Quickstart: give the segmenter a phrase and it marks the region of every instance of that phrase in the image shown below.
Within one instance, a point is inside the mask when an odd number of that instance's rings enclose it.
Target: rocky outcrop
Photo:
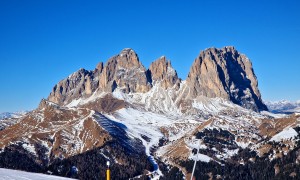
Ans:
[[[77,99],[83,97],[87,97],[89,96],[98,88],[97,77],[94,76],[94,72],[92,71],[88,71],[84,69],[80,69],[65,79],[61,81],[56,85],[54,87],[48,98],[48,100],[58,104],[60,105],[64,105],[70,102],[75,99]]]
[[[187,83],[191,90],[191,97],[204,96],[213,98],[215,97],[219,97],[230,100],[235,103],[240,105],[243,107],[257,111],[263,110],[267,110],[267,107],[263,104],[260,93],[258,89],[258,84],[257,79],[254,73],[251,62],[245,55],[241,54],[232,47],[225,47],[221,49],[213,48],[206,49],[205,51],[202,51],[193,64],[187,79]]]
[[[131,92],[134,93],[139,92],[143,93],[149,91],[152,85],[148,82],[147,73],[145,67],[141,63],[136,53],[131,49],[128,48],[123,50],[120,54],[109,59],[104,68],[99,80],[99,86],[101,90],[108,92],[113,92],[115,88],[119,88],[123,90],[123,92],[127,93]]]
[[[101,63],[98,63],[94,71],[94,77],[97,77],[98,80],[104,68],[104,66],[103,62],[99,62]]]
[[[165,89],[173,87],[175,85],[178,90],[180,83],[181,80],[179,79],[176,71],[172,66],[170,61],[167,61],[165,56],[163,56],[161,57],[151,64],[149,70],[152,81],[152,83],[160,82],[162,87]]]
[[[120,88],[126,93],[132,92],[133,93],[138,93],[136,92],[145,93],[151,89],[151,84],[149,79],[147,75],[147,71],[140,61],[136,53],[131,49],[126,49],[122,50],[120,54],[113,57],[109,59],[105,65],[101,62],[97,65],[94,71],[88,71],[84,69],[81,69],[60,82],[56,85],[54,87],[48,98],[48,100],[61,105],[66,105],[72,101],[81,98],[85,98],[90,97],[93,93],[98,92],[113,92],[116,88]]]

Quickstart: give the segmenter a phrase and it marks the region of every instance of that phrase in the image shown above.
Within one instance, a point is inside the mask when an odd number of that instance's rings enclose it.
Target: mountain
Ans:
[[[89,97],[95,93],[108,92],[113,92],[117,87],[123,90],[122,91],[127,93],[132,92],[132,93],[139,92],[148,92],[152,85],[148,82],[147,71],[140,61],[136,53],[131,49],[123,49],[119,55],[114,56],[108,60],[106,64],[103,67],[103,63],[99,63],[94,71],[89,71],[82,69],[74,73],[67,78],[61,81],[54,87],[52,92],[48,98],[48,100],[61,105],[65,105],[69,103],[73,100],[83,97],[84,98]]]
[[[187,80],[181,80],[169,60],[163,56],[154,61],[148,69],[143,66],[137,54],[131,49],[127,48],[111,58],[105,63],[100,62],[93,71],[81,69],[56,84],[47,99],[43,99],[38,107],[21,118],[17,122],[6,127],[0,131],[0,168],[19,169],[32,172],[47,173],[71,178],[72,166],[79,170],[72,177],[83,179],[101,179],[105,178],[106,160],[111,161],[112,179],[127,179],[131,178],[144,179],[191,179],[194,164],[194,160],[198,160],[195,171],[196,179],[280,179],[292,177],[299,178],[298,152],[300,151],[299,114],[283,115],[277,115],[266,111],[267,107],[263,102],[258,87],[258,83],[249,59],[234,48],[229,46],[220,49],[210,48],[201,52],[192,65]]]
[[[106,64],[100,63],[94,71],[89,71],[81,69],[58,83],[53,89],[47,100],[62,105],[67,105],[73,102],[84,104],[90,97],[97,97],[102,93],[112,93],[118,91],[128,94],[146,93],[157,87],[167,90],[173,88],[173,94],[184,94],[184,97],[177,97],[172,100],[180,111],[184,112],[192,107],[192,101],[202,96],[212,98],[221,98],[229,100],[243,107],[257,111],[268,110],[262,101],[260,93],[258,89],[258,83],[250,61],[245,55],[241,54],[232,47],[225,47],[221,49],[211,48],[202,51],[193,64],[190,72],[186,81],[179,79],[175,69],[171,66],[171,62],[166,60],[166,57],[162,57],[152,63],[148,70],[142,65],[136,53],[131,49],[125,49],[121,51],[119,55],[114,56],[108,60]]]
[[[215,97],[219,97],[230,100],[235,103],[244,107],[248,109],[252,109],[257,111],[262,110],[267,110],[267,107],[263,104],[260,93],[258,89],[258,84],[257,79],[254,73],[251,62],[245,55],[241,54],[232,47],[225,47],[221,49],[213,48],[206,49],[205,51],[202,51],[195,61],[191,68],[187,81],[192,90],[191,93],[193,98],[195,98],[202,95],[208,97],[214,98]]]
[[[86,179],[92,179],[104,177],[106,168],[106,161],[110,159],[114,160],[115,166],[113,177],[121,177],[125,179],[139,174],[143,174],[144,170],[152,170],[152,166],[145,155],[145,149],[140,140],[130,137],[124,129],[124,125],[110,120],[101,114],[92,110],[85,108],[72,108],[62,107],[50,101],[43,99],[37,109],[28,113],[20,122],[6,128],[0,132],[0,168],[6,168],[19,169],[32,172],[43,173],[51,172],[51,174],[70,177],[70,169],[74,166],[79,168],[81,173],[73,175],[75,178]]]
[[[4,119],[13,118],[19,118],[25,115],[28,111],[21,111],[19,112],[14,112],[12,113],[8,112],[0,113],[0,120]]]
[[[270,101],[266,101],[265,103],[268,107],[271,112],[278,113],[288,114],[295,113],[300,113],[300,101],[292,102],[285,100],[281,100],[283,101],[273,101],[275,102]]]
[[[175,85],[178,89],[180,86],[181,80],[178,76],[176,71],[172,66],[170,61],[165,58],[167,57],[163,56],[161,57],[152,63],[151,63],[150,67],[148,71],[150,76],[150,82],[153,84],[161,82],[161,86],[165,89],[171,88]]]
[[[30,150],[34,150],[34,146],[29,145],[39,143],[47,147],[51,146],[52,151],[47,153],[47,154],[55,157],[60,155],[66,157],[85,152],[91,144],[95,147],[105,144],[105,139],[109,139],[108,135],[101,127],[97,125],[98,123],[93,120],[93,112],[83,109],[79,109],[75,110],[62,108],[46,100],[42,100],[38,108],[25,116],[21,123],[9,127],[0,132],[0,134],[5,136],[0,143],[0,147],[6,146],[12,142],[14,138],[22,136],[22,141],[27,143],[23,146]],[[85,128],[85,126],[93,127],[94,128]],[[62,147],[62,146],[69,144],[68,146]]]
[[[0,116],[0,130],[6,129],[5,128],[15,124],[19,122],[22,118],[23,117],[29,112],[27,111],[19,111],[21,112],[8,113],[10,112],[1,113]]]

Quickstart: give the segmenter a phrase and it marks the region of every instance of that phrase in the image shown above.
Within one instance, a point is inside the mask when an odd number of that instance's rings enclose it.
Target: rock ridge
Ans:
[[[134,93],[146,93],[150,91],[153,86],[161,86],[164,90],[173,89],[179,94],[177,91],[189,91],[181,93],[186,95],[182,99],[176,100],[178,107],[183,103],[190,102],[198,97],[203,96],[210,98],[218,97],[229,100],[245,108],[257,111],[268,110],[263,102],[258,87],[258,81],[253,69],[251,61],[243,54],[239,53],[233,46],[227,46],[219,49],[212,47],[200,52],[192,65],[185,83],[184,84],[187,88],[182,88],[183,84],[175,69],[172,66],[170,61],[164,56],[160,57],[150,65],[148,70],[142,64],[138,56],[134,50],[129,48],[123,49],[119,54],[112,57],[104,64],[103,62],[98,63],[94,71],[90,71],[81,69],[71,75],[54,86],[54,87],[47,100],[63,106],[68,104],[77,99],[90,97],[96,93],[111,93],[118,89],[122,92],[127,94]]]

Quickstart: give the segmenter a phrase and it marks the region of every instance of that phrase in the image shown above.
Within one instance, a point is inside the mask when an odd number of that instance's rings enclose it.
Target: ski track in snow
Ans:
[[[137,138],[141,140],[146,149],[146,154],[154,167],[154,172],[151,173],[156,176],[152,179],[159,179],[160,176],[163,176],[162,172],[160,171],[157,163],[155,159],[151,154],[151,148],[159,143],[159,139],[163,137],[163,134],[158,130],[159,126],[153,126],[151,125],[152,123],[157,124],[165,124],[167,120],[163,117],[160,116],[153,113],[146,112],[140,112],[136,110],[132,109],[120,109],[114,116],[112,115],[106,115],[107,118],[118,123],[123,124],[128,135]],[[149,138],[149,142],[142,138],[142,135],[147,137]],[[147,115],[142,114],[147,113]]]
[[[154,172],[151,173],[154,175],[154,179],[158,179],[163,175],[161,171],[160,172],[159,167],[156,161],[153,156],[152,156],[150,151],[152,147],[158,144],[159,140],[159,139],[164,136],[160,133],[158,133],[158,130],[150,129],[146,126],[142,126],[140,127],[139,125],[135,126],[130,124],[136,120],[134,120],[130,122],[127,122],[128,118],[132,119],[136,119],[133,116],[125,118],[120,117],[117,119],[111,115],[107,115],[105,116],[101,114],[96,114],[96,118],[98,123],[103,127],[114,137],[126,147],[127,147],[133,152],[137,150],[138,149],[139,150],[144,151],[145,146],[146,154],[147,155],[149,160],[154,167]],[[137,148],[137,144],[135,142],[134,138],[137,138],[141,140],[143,144],[144,147],[139,147]],[[145,140],[140,136],[148,136],[146,137],[150,138],[150,142],[149,142]],[[126,121],[117,120],[121,119]]]

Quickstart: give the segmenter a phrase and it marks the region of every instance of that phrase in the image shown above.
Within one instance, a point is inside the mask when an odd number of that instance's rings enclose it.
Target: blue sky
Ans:
[[[259,85],[263,98],[267,100],[278,100],[285,99],[294,101],[300,99],[299,53],[300,33],[300,1],[296,0],[283,1],[279,0],[228,1],[214,0],[200,1],[159,0],[143,1],[139,0],[115,1],[98,1],[54,0],[48,1],[32,0],[28,1],[20,0],[1,0],[0,5],[0,60],[1,64],[0,79],[0,112],[35,109],[42,97],[46,98],[55,84],[60,80],[82,67],[86,69],[94,69],[98,62],[105,61],[110,57],[120,52],[123,48],[130,47],[137,52],[143,64],[148,68],[150,63],[162,55],[166,55],[172,62],[180,77],[185,79],[194,60],[201,50],[210,47],[220,47],[232,45],[241,52],[246,54],[253,62],[254,69],[259,81]]]

